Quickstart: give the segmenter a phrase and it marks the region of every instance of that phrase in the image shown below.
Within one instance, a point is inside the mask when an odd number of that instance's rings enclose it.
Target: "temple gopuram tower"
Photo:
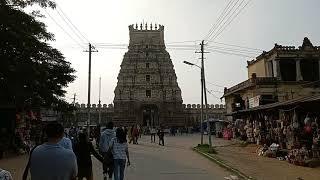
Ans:
[[[177,82],[177,77],[175,73],[174,67],[169,54],[166,50],[164,39],[164,26],[160,25],[154,25],[140,24],[140,26],[136,25],[129,25],[129,34],[130,38],[128,50],[125,54],[122,62],[120,71],[117,78],[118,80],[114,93],[115,93],[114,102],[114,123],[120,126],[124,125],[126,126],[135,124],[139,124],[143,126],[183,126],[184,122],[181,92]]]

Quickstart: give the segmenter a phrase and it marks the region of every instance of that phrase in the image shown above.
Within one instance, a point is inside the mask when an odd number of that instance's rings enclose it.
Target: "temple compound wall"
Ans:
[[[114,108],[113,104],[105,104],[101,105],[101,107],[97,104],[91,104],[90,112],[91,122],[92,125],[95,125],[99,124],[98,115],[100,110],[101,118],[101,124],[105,124],[110,121],[113,121],[114,112]],[[184,104],[182,105],[183,109],[183,123],[182,125],[187,127],[194,126],[200,123],[201,115],[201,108],[200,104]],[[225,114],[226,112],[225,105],[221,104],[211,104],[213,105],[208,105],[208,118],[218,119],[223,120],[225,119]],[[77,110],[75,115],[77,120],[79,124],[86,124],[86,122],[88,118],[88,109],[86,104],[76,104]],[[75,119],[72,117],[69,118],[72,122]],[[121,126],[125,124],[119,124]]]

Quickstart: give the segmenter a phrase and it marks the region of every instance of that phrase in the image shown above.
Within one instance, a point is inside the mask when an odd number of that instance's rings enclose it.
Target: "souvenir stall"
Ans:
[[[34,112],[31,110],[27,110],[29,111],[21,111],[17,113],[16,114],[15,132],[14,135],[15,135],[14,140],[15,150],[20,153],[29,152],[29,150],[37,144],[39,144],[41,140],[42,126],[41,118],[40,117],[39,113]]]
[[[286,160],[292,164],[307,166],[307,165],[320,163],[320,114],[320,109],[316,108],[320,106],[320,98],[316,99],[309,99],[307,100],[293,101],[270,104],[253,109],[243,111],[236,115],[237,120],[234,123],[233,133],[236,137],[251,143],[255,143],[262,146],[258,150],[258,155],[277,158],[280,160]]]
[[[287,158],[287,160],[291,163],[304,166],[315,163],[318,160],[320,164],[320,157],[319,155],[320,151],[319,147],[320,143],[320,122],[319,120],[320,116],[320,112],[306,112],[304,108],[298,108],[293,111],[292,116],[292,121],[286,127],[284,132],[286,139],[287,147],[289,151]]]

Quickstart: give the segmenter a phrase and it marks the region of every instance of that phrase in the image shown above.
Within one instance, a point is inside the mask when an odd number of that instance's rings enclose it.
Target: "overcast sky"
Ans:
[[[72,22],[84,35],[90,42],[99,43],[128,44],[129,38],[128,25],[142,22],[157,23],[165,25],[165,43],[200,40],[205,36],[217,20],[229,0],[89,0],[57,0],[58,5]],[[308,36],[314,45],[320,45],[320,27],[319,22],[320,0],[252,0],[239,15],[214,41],[266,50],[270,50],[276,44],[300,46],[304,37]],[[87,103],[88,57],[88,53],[83,52],[85,48],[80,47],[73,39],[86,47],[85,40],[81,40],[74,34],[55,10],[46,10],[73,38],[72,40],[51,18],[42,19],[48,26],[48,30],[55,34],[56,41],[52,43],[54,47],[58,48],[71,63],[76,72],[77,79],[68,87],[66,97],[69,102],[75,92],[77,96],[77,103]],[[217,97],[223,96],[218,91],[223,91],[223,86],[230,87],[247,79],[246,61],[253,58],[227,54],[223,54],[208,50],[210,53],[206,54],[206,71],[207,87],[214,95],[208,94],[208,104],[222,103]],[[126,49],[106,49],[97,47],[99,52],[92,54],[92,88],[91,103],[98,103],[98,85],[100,75],[102,79],[102,89],[101,100],[103,104],[113,103],[114,93],[121,62]],[[168,49],[176,72],[184,103],[200,103],[200,70],[186,65],[181,62],[185,60],[199,64],[199,54],[194,54],[195,50],[178,50]],[[234,0],[239,3],[243,0]],[[209,43],[208,46],[217,44]],[[249,0],[245,0],[244,4]]]

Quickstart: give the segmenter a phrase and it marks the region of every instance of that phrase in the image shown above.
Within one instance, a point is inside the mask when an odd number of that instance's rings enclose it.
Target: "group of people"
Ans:
[[[138,144],[138,139],[140,138],[142,134],[141,129],[139,125],[131,125],[133,126],[129,128],[129,129],[128,131],[126,127],[123,128],[127,131],[128,135],[129,142],[131,145],[131,141],[134,144]]]
[[[158,131],[155,127],[151,127],[149,131],[151,136],[151,143],[155,143],[155,139],[156,135],[157,134],[159,138],[159,145],[165,146],[164,145],[164,132],[162,128],[159,128]]]
[[[106,128],[102,131],[99,143],[99,152],[97,152],[88,137],[85,131],[78,133],[77,137],[77,141],[72,141],[65,136],[64,129],[61,123],[53,122],[48,124],[47,124],[45,129],[46,139],[42,144],[37,146],[31,150],[29,160],[24,172],[22,180],[26,180],[28,175],[29,169],[30,171],[32,180],[43,180],[58,179],[67,180],[74,179],[72,180],[85,178],[88,180],[93,179],[92,164],[91,155],[94,155],[103,165],[104,179],[111,178],[113,174],[115,180],[124,180],[124,174],[125,164],[130,165],[128,146],[126,138],[126,133],[121,127],[114,130],[112,121],[108,123]]]

